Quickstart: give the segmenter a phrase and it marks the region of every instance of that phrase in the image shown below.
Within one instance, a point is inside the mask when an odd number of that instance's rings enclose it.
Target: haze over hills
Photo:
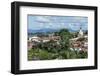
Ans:
[[[49,32],[55,32],[60,30],[56,29],[42,29],[36,30],[28,29],[28,33],[35,33],[40,32],[44,33]]]
[[[52,32],[56,32],[62,30],[60,29],[42,29],[36,30],[28,29],[28,33],[35,33],[40,32],[41,33]],[[75,32],[79,31],[79,30],[67,29],[71,32]],[[88,30],[84,30],[82,31],[86,31]]]

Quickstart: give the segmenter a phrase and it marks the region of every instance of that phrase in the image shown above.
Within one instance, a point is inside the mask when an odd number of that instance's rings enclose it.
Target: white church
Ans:
[[[82,28],[80,28],[78,34],[76,38],[74,38],[70,39],[70,43],[71,43],[73,47],[70,48],[72,51],[74,47],[75,50],[77,50],[81,51],[83,48],[83,50],[87,50],[88,44],[88,40],[87,42],[88,36],[83,34],[85,33],[83,32]],[[82,41],[79,40],[82,39],[86,39]]]

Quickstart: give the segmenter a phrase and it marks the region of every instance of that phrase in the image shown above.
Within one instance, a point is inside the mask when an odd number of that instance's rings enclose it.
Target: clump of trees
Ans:
[[[73,34],[71,34],[67,29],[63,29],[58,32],[55,32],[55,36],[56,35],[60,36],[59,44],[58,44],[54,41],[52,40],[48,42],[44,43],[41,43],[37,44],[37,47],[33,47],[32,49],[28,50],[28,60],[44,60],[59,59],[70,59],[83,58],[87,58],[87,52],[81,51],[83,52],[75,51],[71,51],[70,48],[70,43],[69,38],[70,40],[73,36]]]

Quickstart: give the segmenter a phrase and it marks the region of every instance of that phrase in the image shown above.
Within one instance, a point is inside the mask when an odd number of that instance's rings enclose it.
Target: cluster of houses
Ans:
[[[80,27],[80,29],[77,37],[75,38],[70,39],[70,50],[75,51],[75,50],[78,51],[87,51],[88,49],[88,36],[86,35],[84,35],[84,33]],[[50,42],[48,41],[52,40],[58,43],[60,39],[60,36],[56,36],[53,34],[48,35],[50,36],[44,37],[34,36],[29,38],[28,41],[28,49],[30,49],[35,45],[37,44],[35,43],[40,43],[43,42],[41,43]]]
[[[80,29],[77,37],[75,38],[70,39],[70,43],[71,47],[70,45],[70,50],[75,51],[87,51],[88,49],[88,36],[86,35],[84,35],[84,33],[80,27]]]
[[[34,45],[35,47],[36,43],[42,43],[40,42],[45,43],[51,41],[51,40],[57,42],[57,44],[60,39],[60,36],[54,36],[53,34],[49,34],[49,36],[47,37],[42,37],[34,36],[29,38],[28,41],[28,49],[31,49]]]

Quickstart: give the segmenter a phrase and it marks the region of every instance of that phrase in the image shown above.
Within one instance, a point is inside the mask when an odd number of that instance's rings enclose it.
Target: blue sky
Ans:
[[[88,18],[87,17],[75,16],[50,16],[36,15],[28,15],[28,29],[36,30],[43,29],[60,29],[65,28],[75,30],[79,30],[80,26],[83,30],[87,30],[88,28]]]

